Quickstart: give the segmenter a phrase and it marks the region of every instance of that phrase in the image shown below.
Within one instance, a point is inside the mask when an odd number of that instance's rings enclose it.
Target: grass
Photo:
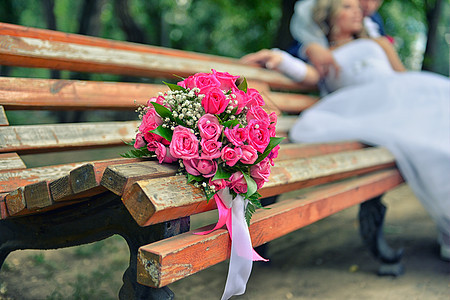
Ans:
[[[29,250],[13,252],[6,260],[0,273],[0,299],[117,299],[119,290],[122,285],[122,276],[129,264],[129,252],[127,244],[122,237],[116,235],[107,239],[93,243],[69,248],[54,250]]]

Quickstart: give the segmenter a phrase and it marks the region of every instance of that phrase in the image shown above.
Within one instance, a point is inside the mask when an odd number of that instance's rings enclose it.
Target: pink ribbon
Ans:
[[[214,199],[216,203],[218,209],[219,217],[218,221],[213,229],[206,231],[193,233],[199,235],[205,235],[223,227],[225,225],[226,225],[231,241],[233,236],[232,231],[232,208],[225,205],[220,196],[219,193],[214,194]],[[269,260],[262,257],[252,248],[253,254],[252,261],[267,261]]]
[[[245,291],[246,285],[252,269],[252,261],[269,261],[262,257],[253,249],[247,224],[245,220],[245,210],[248,200],[244,200],[242,196],[238,195],[235,199],[232,199],[228,189],[222,190],[214,195],[219,213],[219,219],[215,227],[211,230],[196,233],[196,234],[203,235],[207,234],[226,225],[232,242],[228,276],[224,292],[222,296],[222,300],[228,299],[234,295],[242,295]],[[233,236],[233,227],[235,233]]]

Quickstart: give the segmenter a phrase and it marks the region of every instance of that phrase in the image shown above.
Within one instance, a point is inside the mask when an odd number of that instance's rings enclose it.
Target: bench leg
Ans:
[[[130,264],[123,277],[124,284],[120,292],[120,299],[173,299],[173,293],[167,288],[155,289],[141,285],[136,282],[137,252],[140,246],[189,230],[189,218],[177,220],[141,228],[132,218],[122,203],[119,197],[111,193],[105,193],[90,200],[44,213],[28,216],[0,220],[0,268],[10,252],[21,249],[55,249],[80,245],[102,240],[116,234],[121,235],[127,242],[130,249]]]
[[[143,299],[159,300],[174,299],[174,294],[168,287],[158,288],[147,287],[136,282],[137,274],[137,256],[139,247],[148,244],[154,240],[154,228],[152,231],[153,226],[145,227],[140,227],[134,222],[133,226],[129,226],[119,233],[126,240],[130,250],[130,263],[128,268],[125,272],[123,278],[124,283],[119,293],[119,298],[124,300],[127,299]],[[167,238],[190,230],[190,218],[187,217],[159,224],[162,228],[160,229],[161,235],[162,233],[161,239]]]
[[[401,260],[403,252],[403,249],[392,249],[387,243],[384,237],[383,230],[383,226],[386,210],[386,206],[381,201],[381,196],[379,196],[363,203],[360,206],[359,216],[360,226],[360,233],[363,240],[366,245],[375,257],[381,261],[381,265],[378,271],[378,275],[388,275],[397,276],[402,274],[404,270]]]

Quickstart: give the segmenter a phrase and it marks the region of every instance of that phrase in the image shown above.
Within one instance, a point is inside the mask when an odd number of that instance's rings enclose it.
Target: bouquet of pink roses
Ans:
[[[256,191],[268,181],[273,160],[277,157],[279,144],[283,138],[274,137],[277,118],[275,113],[268,114],[263,108],[264,100],[257,90],[248,87],[245,78],[238,86],[236,82],[240,76],[233,76],[226,72],[218,72],[212,69],[212,73],[198,73],[175,84],[165,84],[171,89],[148,101],[147,107],[141,108],[140,116],[142,120],[133,144],[134,148],[121,156],[128,157],[156,157],[160,163],[169,163],[178,162],[182,173],[186,174],[188,182],[204,189],[208,200],[221,190],[227,188],[232,196],[240,195],[249,200],[246,206],[245,216],[248,223],[253,212],[261,206],[258,199],[261,195]]]

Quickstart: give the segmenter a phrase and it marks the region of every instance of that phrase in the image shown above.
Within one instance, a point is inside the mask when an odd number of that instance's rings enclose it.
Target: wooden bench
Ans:
[[[123,236],[130,247],[130,264],[124,275],[124,284],[119,295],[121,299],[170,299],[174,297],[167,285],[227,259],[230,253],[230,242],[225,228],[203,236],[190,233],[189,219],[191,215],[215,209],[214,201],[207,201],[200,189],[186,183],[184,176],[175,176],[176,166],[159,164],[153,160],[125,159],[118,156],[125,151],[122,142],[132,140],[138,124],[137,120],[121,121],[20,125],[8,125],[8,113],[16,110],[57,111],[130,111],[167,88],[161,84],[26,78],[0,77],[0,265],[9,253],[18,249],[47,249],[67,247],[97,241],[115,234]],[[388,247],[383,239],[382,228],[385,208],[380,201],[380,196],[403,182],[391,154],[383,148],[369,147],[352,140],[336,143],[312,144],[283,144],[270,180],[260,191],[267,200],[285,193],[304,189],[301,198],[270,203],[270,210],[256,211],[250,226],[253,245],[259,246],[351,206],[361,204],[360,217],[363,238],[373,253],[383,262],[399,268],[401,253]],[[7,66],[66,70],[79,72],[112,74],[147,78],[174,80],[173,74],[186,76],[215,69],[245,76],[250,86],[259,90],[266,101],[266,110],[279,112],[279,134],[285,135],[294,118],[287,114],[296,114],[316,101],[316,97],[299,93],[304,87],[275,72],[241,64],[234,59],[122,42],[0,23],[0,66]],[[41,153],[55,153],[78,150],[69,154],[69,162],[53,164],[41,161]],[[82,149],[100,149],[96,152],[104,160],[81,162]],[[23,160],[29,161],[34,156],[39,163],[38,167],[27,167]]]

